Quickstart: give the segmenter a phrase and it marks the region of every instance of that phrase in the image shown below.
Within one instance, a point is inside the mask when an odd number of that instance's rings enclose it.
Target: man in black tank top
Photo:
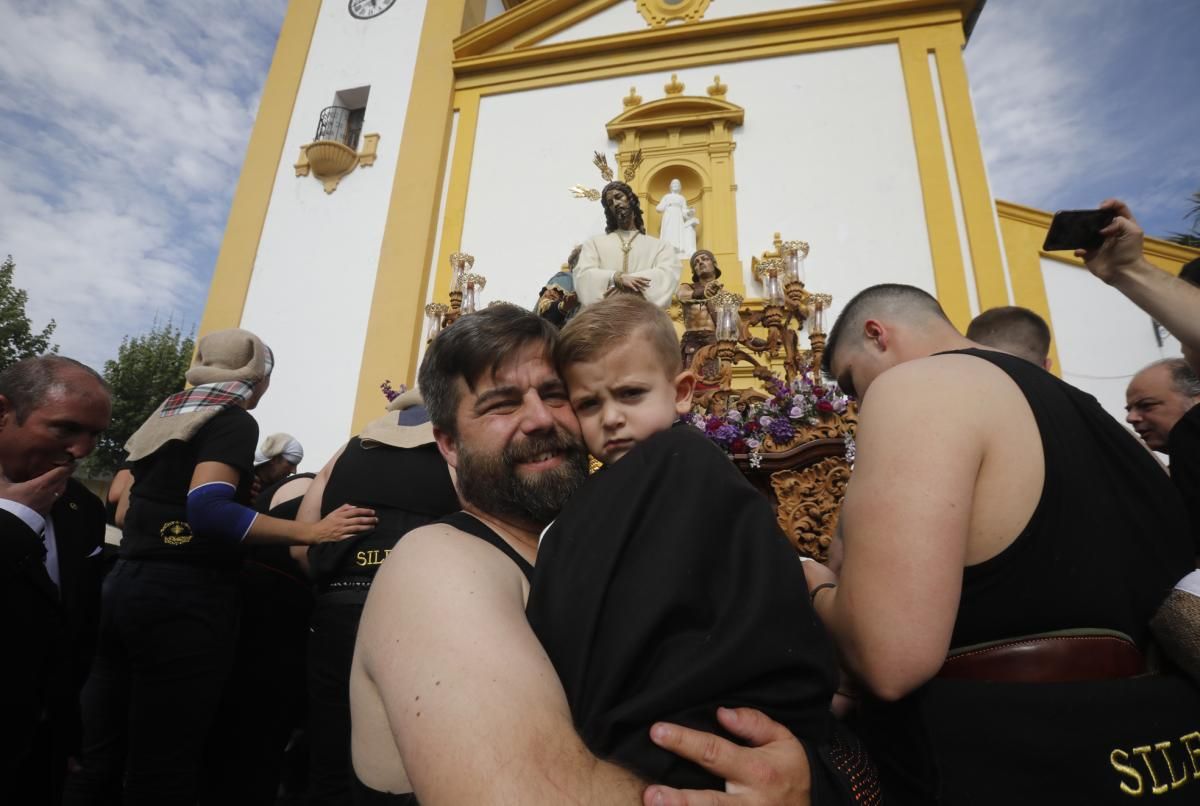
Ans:
[[[458,320],[435,339],[423,362],[419,380],[441,453],[454,471],[463,511],[405,535],[378,572],[362,615],[350,682],[356,803],[412,802],[414,789],[424,800],[441,803],[641,803],[645,784],[624,769],[591,756],[576,732],[561,684],[524,615],[539,533],[584,478],[586,457],[564,386],[550,360],[555,332],[554,326],[515,306],[499,305]],[[807,758],[797,739],[757,712],[740,709],[721,723],[756,748],[740,748],[720,738],[681,729],[658,735],[655,740],[769,803],[809,804]],[[717,754],[702,760],[706,747]]]
[[[833,576],[815,563],[806,566],[817,609],[839,645],[848,670],[867,690],[859,722],[882,772],[888,802],[921,804],[1114,803],[1149,792],[1165,803],[1194,803],[1200,795],[1191,749],[1200,747],[1200,691],[1175,673],[1147,674],[1148,622],[1176,581],[1195,567],[1183,510],[1167,478],[1135,440],[1090,397],[1019,357],[979,349],[960,335],[931,296],[911,286],[885,285],[865,290],[848,304],[829,336],[824,365],[861,404],[857,461],[841,514],[846,553],[839,587],[819,587]]]

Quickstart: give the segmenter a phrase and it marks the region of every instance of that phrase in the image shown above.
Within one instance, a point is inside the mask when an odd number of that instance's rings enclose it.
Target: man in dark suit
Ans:
[[[98,435],[110,423],[111,403],[107,385],[92,369],[59,355],[22,360],[0,373],[0,630],[5,658],[0,669],[0,801],[27,804],[57,803],[69,760],[79,752],[79,694],[93,649],[99,607],[100,553],[104,537],[104,509],[100,501],[71,476],[78,462],[93,450]]]

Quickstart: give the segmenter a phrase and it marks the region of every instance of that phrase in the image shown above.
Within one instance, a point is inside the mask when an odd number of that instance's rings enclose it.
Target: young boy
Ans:
[[[700,431],[676,420],[690,411],[694,377],[682,369],[678,338],[667,314],[642,298],[622,293],[585,308],[562,331],[555,357],[590,452],[604,463],[543,534],[527,609],[529,620],[560,675],[579,733],[595,754],[623,764],[652,781],[682,788],[720,788],[723,783],[701,768],[658,748],[649,739],[649,726],[661,719],[728,736],[715,720],[717,707],[756,707],[787,726],[809,748],[815,804],[821,792],[845,791],[830,771],[830,701],[837,681],[833,649],[811,606],[799,557],[779,530],[769,503]]]

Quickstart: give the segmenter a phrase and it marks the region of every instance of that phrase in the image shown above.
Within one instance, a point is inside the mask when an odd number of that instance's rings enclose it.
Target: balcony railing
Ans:
[[[341,143],[352,149],[357,150],[364,118],[365,109],[351,109],[339,106],[330,106],[321,111],[314,141],[333,141]]]

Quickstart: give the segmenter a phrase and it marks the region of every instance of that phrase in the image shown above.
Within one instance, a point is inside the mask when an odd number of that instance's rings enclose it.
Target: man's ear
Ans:
[[[863,329],[864,337],[869,341],[874,343],[882,351],[886,351],[888,347],[888,343],[890,339],[890,333],[885,325],[877,320],[869,319],[864,322]]]
[[[677,414],[686,415],[691,412],[696,380],[696,375],[689,370],[681,373],[674,378],[675,394],[675,402]]]
[[[14,423],[15,421],[15,413],[9,400],[5,395],[0,395],[0,430]]]
[[[455,438],[435,426],[433,429],[434,438],[438,448],[443,457],[453,472],[457,468],[458,456]]]
[[[1044,360],[1042,366],[1047,371],[1052,371],[1053,360],[1051,357],[1047,356]]]

